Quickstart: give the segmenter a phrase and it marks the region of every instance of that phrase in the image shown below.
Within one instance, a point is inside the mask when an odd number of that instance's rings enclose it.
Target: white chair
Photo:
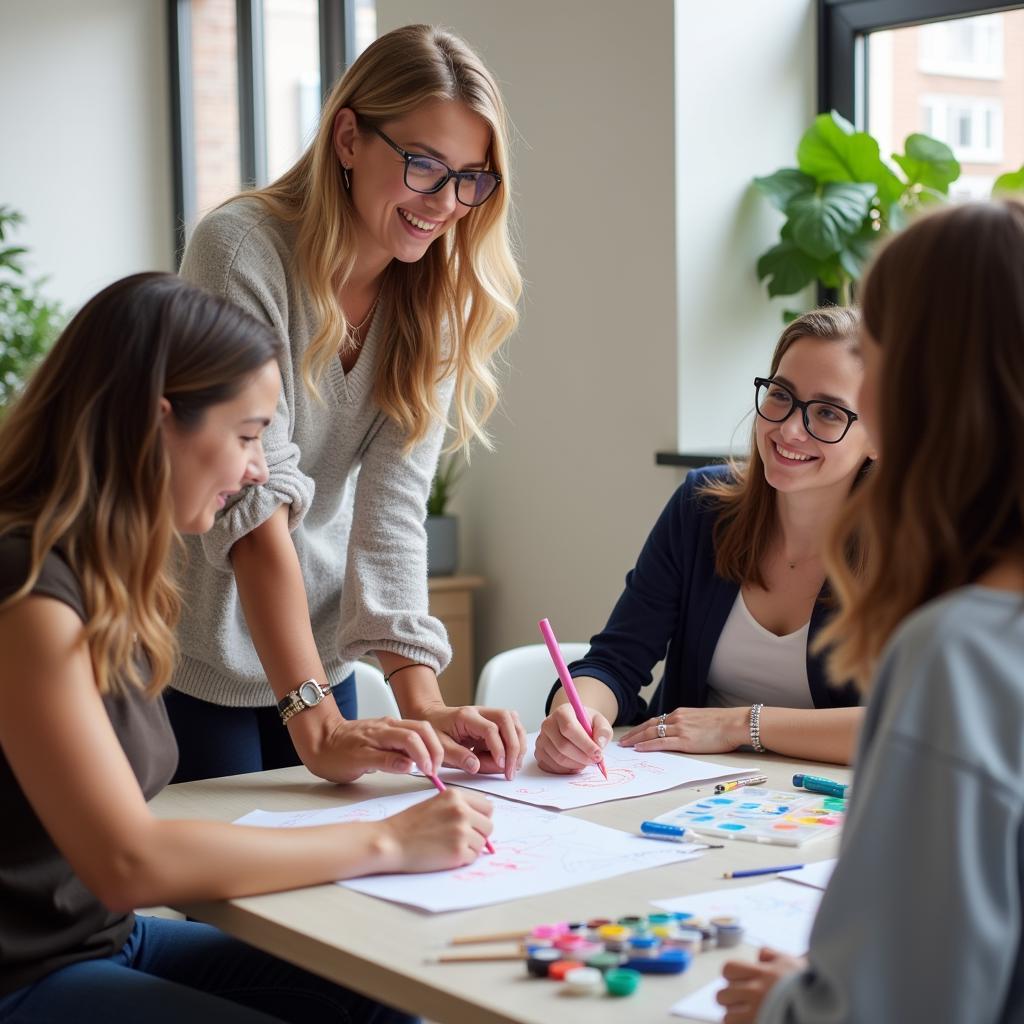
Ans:
[[[358,718],[402,717],[401,713],[394,696],[381,671],[368,663],[357,661],[355,668],[355,681],[357,701]]]
[[[543,719],[547,696],[558,677],[546,645],[541,643],[512,649],[498,654],[486,663],[480,675],[476,695],[477,705],[516,709],[527,732],[537,731]],[[567,664],[584,656],[590,647],[585,643],[560,643],[561,654]]]

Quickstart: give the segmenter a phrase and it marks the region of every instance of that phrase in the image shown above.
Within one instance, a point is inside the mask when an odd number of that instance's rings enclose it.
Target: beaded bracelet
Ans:
[[[763,704],[755,704],[750,707],[749,720],[750,742],[751,746],[756,753],[764,753],[766,748],[762,745],[760,737],[760,714],[764,706]]]

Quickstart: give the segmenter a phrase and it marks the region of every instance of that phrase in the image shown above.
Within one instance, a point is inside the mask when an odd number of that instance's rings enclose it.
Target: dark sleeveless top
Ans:
[[[134,924],[134,915],[109,911],[83,884],[41,824],[0,748],[0,822],[5,835],[0,844],[0,995],[9,994],[60,968],[76,962],[109,956],[122,948]],[[147,800],[168,784],[177,763],[177,749],[161,699],[149,700],[141,690],[134,689],[125,697],[107,695],[103,700],[108,716]],[[68,605],[85,621],[86,613],[81,587],[73,570],[57,551],[47,555],[32,594],[56,599]],[[0,537],[0,601],[16,591],[27,577],[30,561],[29,538],[15,533]]]

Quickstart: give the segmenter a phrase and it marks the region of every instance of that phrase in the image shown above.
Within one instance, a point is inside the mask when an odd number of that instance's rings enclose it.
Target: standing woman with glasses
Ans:
[[[600,748],[612,737],[611,723],[635,725],[619,742],[637,749],[711,753],[747,746],[801,759],[846,763],[851,759],[862,717],[853,687],[828,684],[820,657],[812,652],[813,638],[831,614],[822,543],[875,455],[854,410],[863,370],[857,343],[858,318],[851,309],[832,307],[805,313],[786,327],[773,354],[769,376],[755,378],[755,418],[750,456],[745,463],[693,470],[668,503],[646,543],[604,630],[593,638],[588,654],[569,668],[594,727],[594,740],[580,726],[559,685],[554,689],[536,747],[539,764],[548,772],[573,773],[600,758]],[[663,658],[665,672],[649,708],[639,693]],[[854,571],[860,570],[866,551],[850,551]]]
[[[183,656],[166,701],[182,754],[178,780],[233,774],[304,762],[318,776],[343,783],[371,770],[407,771],[415,760],[513,776],[523,757],[525,737],[514,711],[445,705],[436,679],[452,656],[444,628],[428,611],[424,509],[450,412],[456,445],[488,441],[482,426],[498,400],[492,358],[516,325],[521,279],[510,248],[506,115],[496,81],[466,44],[446,31],[415,24],[380,37],[351,65],[326,101],[318,133],[300,160],[275,183],[227,202],[198,224],[185,256],[181,274],[232,300],[273,328],[286,345],[277,415],[264,436],[270,478],[230,502],[210,532],[192,543],[186,606],[179,633]],[[355,720],[353,662],[369,652],[378,657],[406,719]]]

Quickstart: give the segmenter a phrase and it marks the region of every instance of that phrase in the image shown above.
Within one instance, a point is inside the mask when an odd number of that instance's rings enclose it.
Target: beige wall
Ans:
[[[477,452],[457,503],[462,519],[462,567],[488,578],[478,598],[478,660],[518,644],[539,642],[535,621],[549,615],[562,640],[584,640],[600,628],[647,533],[683,472],[654,465],[654,451],[709,443],[704,437],[681,435],[677,401],[679,380],[704,404],[682,410],[697,430],[713,422],[716,441],[725,445],[747,402],[745,381],[761,369],[781,324],[779,308],[766,302],[752,267],[777,230],[778,218],[746,194],[749,178],[791,161],[797,140],[812,115],[814,74],[812,0],[774,0],[772,19],[761,16],[758,0],[679,3],[663,0],[627,4],[590,0],[378,0],[378,32],[417,20],[452,26],[481,53],[501,82],[520,138],[515,143],[516,196],[526,288],[521,329],[509,345],[503,412],[493,420],[496,453]],[[678,142],[687,171],[676,209],[676,120],[696,134]],[[684,46],[686,87],[676,111],[674,38]],[[677,282],[676,215],[682,228]]]
[[[74,307],[102,286],[127,273],[145,269],[171,269],[173,252],[171,167],[165,1],[159,0],[4,0],[0,5],[0,201],[20,209],[28,219],[16,240],[32,248],[32,269],[52,276],[47,293]]]

